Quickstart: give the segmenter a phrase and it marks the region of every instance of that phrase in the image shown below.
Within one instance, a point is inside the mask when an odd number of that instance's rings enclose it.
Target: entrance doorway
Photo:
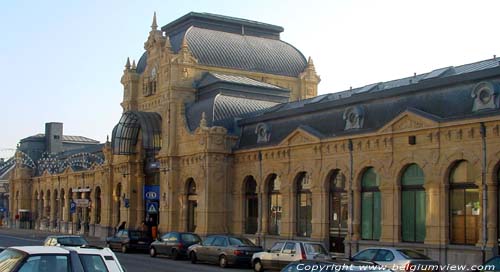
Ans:
[[[329,247],[331,252],[341,253],[345,252],[344,240],[348,232],[348,197],[345,188],[345,176],[338,170],[332,173],[329,183],[330,191],[329,195],[330,203],[329,211],[330,210],[329,218],[330,226],[330,243]]]

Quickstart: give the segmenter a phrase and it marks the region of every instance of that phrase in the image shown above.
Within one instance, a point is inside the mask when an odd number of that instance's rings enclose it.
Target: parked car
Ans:
[[[313,270],[316,271],[320,271],[321,267],[329,267],[323,270],[323,271],[362,272],[362,271],[383,272],[390,272],[391,270],[378,266],[371,262],[352,262],[348,260],[319,261],[309,260],[301,260],[290,263],[280,271],[284,272],[312,271],[313,266],[315,265],[320,268]],[[307,269],[309,266],[311,269]]]
[[[483,266],[484,268],[483,272],[484,271],[490,271],[494,272],[496,271],[500,271],[500,256],[494,256],[485,262]]]
[[[115,250],[121,250],[122,253],[126,253],[130,250],[148,250],[152,240],[147,234],[148,233],[144,231],[134,230],[119,230],[114,236],[106,238],[106,244],[110,249]]]
[[[0,267],[2,272],[34,271],[59,272],[94,272],[98,271],[119,272],[125,272],[115,255],[112,251],[106,248],[90,247],[66,247],[44,246],[26,246],[24,247],[10,247],[4,250],[0,255]]]
[[[259,272],[265,269],[281,269],[291,262],[301,260],[309,260],[328,261],[332,259],[322,244],[317,242],[301,241],[296,241],[290,240],[288,241],[277,241],[269,250],[254,254],[251,261],[253,267],[255,271]]]
[[[75,235],[51,235],[46,238],[43,245],[48,246],[78,246],[87,245],[89,244],[87,240],[84,237]]]
[[[163,235],[162,237],[151,243],[149,251],[151,257],[155,257],[157,255],[167,255],[171,257],[176,260],[180,259],[182,257],[187,257],[187,249],[192,245],[201,243],[201,238],[197,234],[186,232],[170,232]]]
[[[193,245],[188,248],[188,255],[190,258],[192,263],[203,262],[214,263],[219,264],[220,267],[224,268],[231,265],[251,265],[251,258],[253,254],[262,251],[262,247],[256,245],[246,238],[227,235],[213,235],[207,237],[202,244],[197,244]]]
[[[439,271],[439,263],[425,255],[416,251],[408,249],[391,247],[382,247],[380,248],[368,248],[361,251],[354,255],[351,259],[354,261],[371,261],[377,264],[386,266],[387,267],[394,271],[403,271],[408,270],[409,266],[414,265],[415,269],[410,269],[413,271]]]

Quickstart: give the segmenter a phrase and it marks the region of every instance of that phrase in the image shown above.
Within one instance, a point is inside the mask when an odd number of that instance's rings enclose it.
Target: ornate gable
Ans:
[[[406,131],[410,131],[436,127],[439,123],[437,117],[415,109],[408,109],[402,113],[395,118],[380,129],[378,133],[385,133]]]
[[[320,142],[320,133],[309,127],[305,126],[300,126],[286,137],[279,145],[291,146],[298,145],[314,143],[316,143]]]

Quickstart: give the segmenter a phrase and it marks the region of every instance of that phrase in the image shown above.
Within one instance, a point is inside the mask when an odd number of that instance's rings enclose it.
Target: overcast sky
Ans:
[[[163,0],[135,1],[118,0],[114,1],[3,1],[0,6],[0,84],[2,123],[0,134],[0,157],[6,156],[5,148],[14,148],[21,138],[44,132],[44,123],[51,121],[64,122],[64,134],[86,136],[103,142],[120,117],[122,92],[120,79],[127,56],[138,61],[149,31],[153,12],[157,12],[158,24],[162,26],[191,11],[216,13],[279,25],[285,28],[282,39],[298,48],[306,57],[311,56],[322,80],[319,86],[319,94],[336,92],[377,82],[395,79],[444,67],[474,62],[490,58],[500,53],[499,17],[500,1],[426,1],[386,1],[382,0],[350,1],[333,0],[317,1],[272,1],[268,0],[236,1],[167,1]]]

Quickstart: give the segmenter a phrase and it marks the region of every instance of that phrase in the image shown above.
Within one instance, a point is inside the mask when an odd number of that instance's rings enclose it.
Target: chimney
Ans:
[[[63,146],[62,142],[63,138],[63,123],[54,122],[50,122],[45,124],[45,134],[46,148],[46,152],[51,153],[59,153],[63,151]]]

